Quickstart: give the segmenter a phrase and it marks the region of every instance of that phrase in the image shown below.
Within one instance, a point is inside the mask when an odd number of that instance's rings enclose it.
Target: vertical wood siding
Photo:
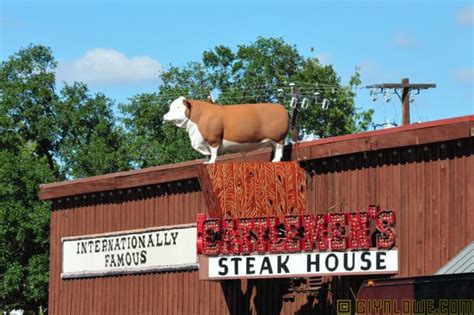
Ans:
[[[197,271],[154,273],[67,280],[61,280],[61,237],[74,236],[195,222],[197,213],[207,211],[197,178],[153,185],[74,196],[53,200],[51,218],[51,245],[49,314],[280,314],[309,314],[334,312],[335,306],[329,302],[338,298],[352,298],[352,289],[355,293],[364,277],[334,277],[324,284],[331,290],[322,290],[317,297],[301,293],[285,299],[289,279],[258,280],[199,281]],[[308,172],[308,211],[314,213],[362,210],[369,204],[379,204],[384,208],[396,211],[397,217],[396,230],[400,272],[397,277],[428,275],[436,271],[474,238],[474,144],[472,137],[461,140],[375,151],[305,161],[301,164]]]
[[[398,277],[425,275],[432,274],[470,242],[474,239],[474,189],[473,182],[474,174],[473,137],[447,142],[369,152],[309,161],[306,166],[311,176],[308,195],[310,204],[308,209],[317,213],[362,210],[370,204],[379,204],[382,209],[394,210],[397,216],[396,233],[400,259],[399,264],[400,270]]]

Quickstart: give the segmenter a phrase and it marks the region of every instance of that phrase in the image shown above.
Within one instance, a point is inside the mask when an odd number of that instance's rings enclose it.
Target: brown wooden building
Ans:
[[[303,286],[294,279],[206,281],[199,280],[198,271],[163,272],[73,279],[61,279],[61,238],[67,237],[190,223],[196,223],[196,214],[208,211],[198,176],[202,161],[187,162],[58,183],[42,185],[40,198],[52,202],[51,225],[49,308],[51,314],[242,314],[247,313],[272,314],[313,314],[318,311],[334,311],[333,302],[339,298],[351,299],[365,277],[351,276],[303,280]],[[301,143],[287,150],[287,158],[298,162],[307,172],[307,208],[310,213],[363,210],[370,204],[378,204],[384,209],[394,210],[397,215],[396,231],[399,254],[399,272],[395,277],[431,275],[474,239],[474,115]],[[270,150],[262,150],[243,155],[239,154],[222,157],[217,161],[270,161]]]

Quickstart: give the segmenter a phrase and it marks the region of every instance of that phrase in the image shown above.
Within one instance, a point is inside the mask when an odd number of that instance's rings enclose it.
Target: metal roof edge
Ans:
[[[470,273],[474,272],[474,241],[472,241],[468,244],[459,252],[439,269],[433,275],[455,274],[460,273]],[[467,267],[467,269],[461,268],[463,266]]]
[[[465,116],[380,130],[370,131],[361,133],[338,136],[293,144],[291,151],[291,160],[307,160],[390,148],[451,140],[474,136],[474,115]],[[173,181],[198,177],[198,166],[204,163],[202,159],[171,164],[156,166],[143,169],[126,171],[60,182],[44,184],[40,185],[39,199],[46,200],[101,191],[105,191]],[[262,149],[246,153],[239,153],[222,156],[218,158],[217,162],[270,161],[271,149]]]

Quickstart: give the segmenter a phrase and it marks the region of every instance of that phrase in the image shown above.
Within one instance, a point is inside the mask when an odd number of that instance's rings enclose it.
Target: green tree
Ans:
[[[86,85],[81,82],[66,86],[62,89],[55,111],[57,127],[56,140],[57,151],[54,151],[61,163],[61,170],[63,175],[69,178],[78,178],[103,174],[130,168],[130,159],[131,151],[127,148],[124,130],[117,124],[117,120],[113,113],[113,101],[102,94],[90,95]]]
[[[46,157],[51,169],[55,168],[54,158],[55,142],[55,135],[57,131],[54,108],[57,98],[55,91],[55,78],[54,71],[56,63],[49,48],[42,46],[31,46],[26,49],[22,49],[11,57],[7,62],[2,62],[0,71],[1,95],[0,112],[5,114],[1,122],[7,124],[0,128],[7,128],[6,133],[15,132],[22,139],[36,143],[37,155]]]
[[[184,96],[191,98],[206,99],[210,92],[218,93],[217,102],[222,104],[268,102],[279,102],[285,104],[290,112],[289,105],[290,101],[288,83],[297,82],[298,91],[302,94],[320,93],[318,101],[311,99],[308,108],[302,111],[300,117],[300,126],[304,133],[325,137],[358,132],[367,129],[371,121],[372,111],[360,111],[355,108],[353,88],[361,83],[357,71],[346,86],[342,85],[333,67],[321,65],[316,58],[305,58],[296,49],[279,38],[258,38],[256,42],[246,45],[239,45],[235,51],[228,47],[221,45],[203,53],[201,62],[191,62],[181,67],[172,66],[161,75],[162,84],[158,93],[137,95],[127,104],[120,106],[125,118],[124,122],[129,133],[129,143],[138,156],[133,157],[138,167],[177,162],[202,157],[191,148],[186,132],[169,124],[163,124],[162,117],[167,110],[169,104],[177,97]],[[327,109],[322,109],[321,103],[323,99],[328,99],[330,103]],[[283,93],[279,92],[279,88],[283,88]]]
[[[125,135],[112,111],[113,102],[101,94],[91,95],[84,84],[76,83],[64,87],[58,95],[55,90],[55,72],[56,62],[49,48],[42,46],[30,46],[19,51],[1,64],[0,69],[0,311],[22,309],[28,312],[38,312],[39,308],[46,309],[48,296],[49,240],[50,204],[38,200],[39,184],[79,177],[84,177],[128,169],[130,168],[130,159],[126,145]]]
[[[56,65],[49,49],[42,46],[31,46],[20,51],[1,64],[0,75],[0,232],[0,310],[22,309],[28,312],[38,311],[39,306],[46,307],[48,287],[49,227],[49,207],[47,203],[38,201],[38,187],[40,183],[51,182],[59,177],[59,169],[54,157],[57,127],[53,104],[58,100],[54,90],[55,80],[53,71]]]
[[[221,92],[217,101],[223,104],[265,102],[279,102],[285,104],[290,112],[289,105],[290,101],[288,84],[292,82],[296,83],[297,93],[308,96],[309,104],[307,109],[301,110],[300,126],[304,133],[310,133],[321,137],[325,137],[346,134],[366,130],[371,121],[372,111],[359,111],[355,108],[353,88],[360,83],[358,71],[354,75],[347,86],[342,85],[337,74],[331,65],[325,66],[321,65],[317,58],[304,58],[295,47],[286,43],[280,38],[258,38],[256,42],[246,45],[239,45],[235,54],[229,47],[219,46],[203,53],[203,61],[214,88]],[[322,109],[321,103],[323,99],[328,99],[330,104],[327,109]],[[320,93],[317,101],[313,97],[315,92]],[[278,89],[283,89],[283,93],[278,93]]]
[[[24,142],[13,150],[0,150],[0,310],[5,311],[16,309],[22,309],[28,312],[37,312],[40,307],[46,308],[47,302],[49,263],[49,228],[50,208],[48,203],[38,201],[38,183],[53,182],[55,178],[49,166],[47,158],[38,156],[36,152],[38,148],[31,142]]]
[[[169,98],[162,102],[158,93],[145,93],[134,96],[128,104],[121,104],[120,109],[125,116],[122,120],[128,132],[128,141],[127,146],[132,154],[133,166],[136,168],[142,168],[157,165],[180,162],[193,159],[197,159],[202,156],[191,148],[186,131],[169,124],[165,124],[162,119],[163,115],[167,112],[168,108],[162,104],[170,102]]]

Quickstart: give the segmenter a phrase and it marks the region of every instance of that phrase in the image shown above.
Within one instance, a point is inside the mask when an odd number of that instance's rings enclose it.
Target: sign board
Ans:
[[[299,276],[398,273],[398,252],[395,246],[395,229],[396,219],[395,212],[388,210],[382,210],[376,205],[370,205],[365,212],[344,212],[316,214],[289,214],[280,217],[276,216],[245,218],[208,218],[203,214],[198,214],[197,225],[197,249],[201,268],[200,279],[262,278],[275,277],[292,277]]]
[[[207,275],[205,270],[201,270],[201,279],[221,280],[225,279],[248,278],[294,277],[299,276],[345,275],[370,274],[398,273],[398,253],[397,249],[387,250],[351,251],[341,252],[324,252],[308,253],[276,254],[241,256],[232,256],[200,257],[201,266],[207,265]],[[203,265],[203,260],[206,261]]]
[[[162,271],[198,268],[197,258],[195,246],[196,242],[196,225],[186,225],[184,226],[173,226],[139,230],[117,232],[104,234],[62,238],[62,278],[73,278],[135,273],[155,271]]]

